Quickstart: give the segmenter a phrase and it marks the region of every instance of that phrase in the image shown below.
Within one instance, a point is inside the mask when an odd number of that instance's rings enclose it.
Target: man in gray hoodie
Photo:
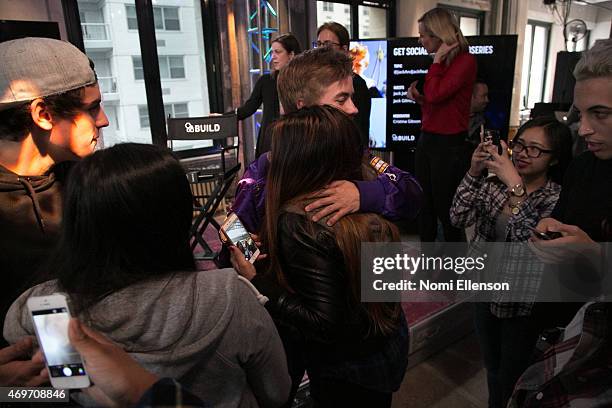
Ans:
[[[0,223],[2,230],[0,237],[0,315],[2,319],[13,300],[22,292],[36,270],[43,263],[56,239],[61,216],[61,185],[66,173],[66,165],[58,165],[90,154],[96,146],[102,128],[109,124],[101,104],[101,96],[95,73],[88,57],[70,43],[44,38],[26,38],[0,43],[0,142]]]

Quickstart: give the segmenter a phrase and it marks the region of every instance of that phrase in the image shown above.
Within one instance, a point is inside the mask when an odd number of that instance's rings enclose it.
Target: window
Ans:
[[[126,13],[127,19],[128,29],[133,30],[137,30],[138,26],[136,12],[135,6],[130,5],[126,5]]]
[[[344,26],[348,31],[350,36],[352,36],[351,21],[351,6],[343,3],[317,1],[317,26],[319,26],[326,22],[334,21]],[[333,12],[335,8],[337,11]]]
[[[92,30],[88,31],[89,37],[85,38],[85,52],[95,62],[105,107],[111,125],[102,133],[101,146],[108,147],[120,142],[155,143],[164,144],[163,136],[164,130],[162,121],[149,116],[149,110],[164,118],[164,111],[178,117],[191,116],[203,116],[209,113],[209,90],[207,77],[211,71],[208,66],[205,45],[208,41],[203,34],[213,22],[202,22],[203,11],[211,12],[202,0],[160,1],[145,2],[153,14],[152,22],[139,27],[137,17],[141,10],[137,8],[135,0],[76,0],[82,21],[89,28],[104,23],[108,35],[105,42],[91,41]],[[145,73],[148,69],[159,70],[158,74],[162,80],[161,88],[162,100],[147,97],[144,82],[149,79]],[[145,58],[141,57],[140,36],[146,38],[150,47],[157,32],[159,60],[143,69]],[[177,141],[173,148],[190,149],[210,145],[209,141],[199,142],[187,141],[183,145]]]
[[[177,7],[153,7],[154,14],[154,18],[155,26],[156,30],[177,31],[180,31],[179,10]]]
[[[477,10],[448,6],[441,6],[448,10],[458,19],[462,33],[466,36],[471,36],[480,35],[484,30],[484,19],[485,13]]]
[[[155,28],[156,30],[179,31],[180,29],[179,11],[178,7],[162,7],[154,6],[153,8]],[[128,5],[126,8],[126,13],[128,24],[128,29],[138,29],[135,6]]]
[[[547,59],[551,24],[529,20],[526,26],[524,48],[522,73],[521,84],[521,109],[531,109],[538,102],[543,102],[544,90],[547,67]]]
[[[159,61],[160,75],[160,79],[184,79],[185,75],[184,60],[183,56],[158,56]],[[142,57],[132,57],[134,66],[134,78],[137,80],[144,79],[144,74],[142,64]]]
[[[137,80],[143,80],[144,78],[144,72],[142,62],[142,58],[139,56],[133,56],[132,59],[133,63],[134,79]]]
[[[480,21],[478,18],[462,16],[460,18],[460,28],[462,32],[465,36],[480,35]]]
[[[139,105],[138,107],[139,111],[140,127],[143,128],[148,128],[150,127],[150,123],[148,113],[148,109],[146,105]]]
[[[322,2],[322,7],[323,11],[332,12],[333,12],[333,3],[329,2]]]
[[[164,104],[165,116],[171,115],[174,118],[184,118],[189,117],[188,104],[186,103],[175,103],[173,104]]]
[[[387,9],[376,7],[362,6],[358,6],[359,14],[365,16],[360,19],[359,26],[358,38],[362,39],[373,38],[383,38],[387,37]]]
[[[164,104],[164,109],[166,118],[169,115],[175,118],[184,118],[189,117],[188,103],[173,103],[171,104]],[[148,110],[146,105],[138,105],[139,112],[140,126],[142,128],[150,128],[150,123],[148,114]]]

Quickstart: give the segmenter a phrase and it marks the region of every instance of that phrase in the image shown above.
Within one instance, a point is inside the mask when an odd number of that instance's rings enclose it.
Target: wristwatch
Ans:
[[[525,194],[525,189],[522,183],[520,183],[514,186],[509,190],[512,195],[516,197],[523,197]]]

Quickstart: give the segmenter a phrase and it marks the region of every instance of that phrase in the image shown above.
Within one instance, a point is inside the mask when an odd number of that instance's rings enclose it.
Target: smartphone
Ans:
[[[249,262],[254,263],[260,252],[251,236],[240,221],[235,213],[231,213],[224,222],[219,231],[219,235],[222,242],[229,245],[235,245],[244,255]]]
[[[531,230],[534,234],[537,237],[542,240],[551,240],[559,238],[563,235],[558,232],[541,232],[534,228],[531,228]]]
[[[90,381],[85,369],[81,356],[71,345],[68,338],[68,326],[70,315],[65,296],[60,294],[54,294],[49,296],[37,297],[31,297],[26,301],[31,315],[39,344],[43,352],[50,380],[52,386],[59,389],[86,388],[90,386]]]
[[[484,132],[484,141],[491,141],[493,145],[497,146],[498,154],[502,156],[503,149],[502,149],[500,132],[498,130],[492,129],[485,129]]]

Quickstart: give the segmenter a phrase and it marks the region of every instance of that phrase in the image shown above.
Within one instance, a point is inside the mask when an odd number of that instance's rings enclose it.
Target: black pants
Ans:
[[[460,242],[465,241],[463,231],[450,223],[449,212],[456,189],[469,167],[469,149],[463,133],[454,135],[444,135],[422,132],[417,144],[415,170],[417,178],[424,192],[424,203],[419,216],[419,234],[422,242],[434,242],[437,231],[437,220],[439,219],[442,225],[445,242]]]
[[[310,394],[314,404],[314,408],[358,407],[369,408],[391,408],[392,393],[381,392],[364,388],[354,383],[336,379],[322,378],[309,370],[308,374],[310,385]],[[282,408],[290,408],[295,397],[304,374],[307,370],[307,366],[303,352],[304,344],[289,335],[281,328],[279,333],[284,345],[287,358],[288,368],[292,383],[289,400]]]
[[[489,396],[488,403],[490,408],[506,407],[517,380],[528,367],[540,332],[540,325],[535,318],[531,317],[498,318],[490,312],[489,303],[475,303],[474,319],[476,331],[487,372],[487,377]]]

